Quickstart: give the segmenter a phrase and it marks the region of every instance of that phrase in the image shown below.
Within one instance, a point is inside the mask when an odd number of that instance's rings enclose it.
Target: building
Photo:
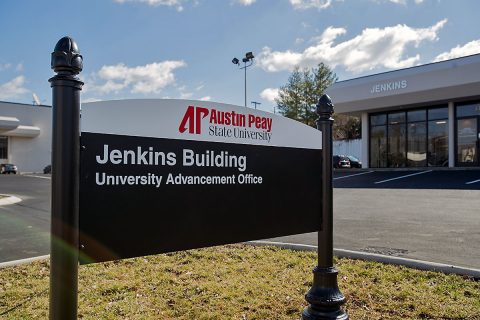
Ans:
[[[334,100],[335,112],[360,116],[362,121],[362,162],[364,167],[376,168],[423,167],[480,167],[479,151],[480,147],[480,54],[470,56],[347,80],[338,82],[327,89],[327,94]]]
[[[0,102],[0,163],[11,163],[15,164],[20,172],[42,172],[44,167],[50,164],[51,158],[51,140],[52,107],[47,106],[43,106],[4,102]]]

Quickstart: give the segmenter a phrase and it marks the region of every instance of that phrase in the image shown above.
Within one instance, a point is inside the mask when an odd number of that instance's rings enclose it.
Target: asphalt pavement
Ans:
[[[343,170],[334,172],[334,188],[345,188],[406,189],[429,189],[468,190],[480,190],[480,170],[437,170],[427,169],[413,170],[377,171],[373,170]]]
[[[40,178],[18,175],[0,175],[0,194],[5,195],[11,195],[19,198],[23,201],[13,204],[0,206],[0,262],[22,259],[42,255],[49,254],[50,208],[50,176],[43,176]]]
[[[340,249],[353,250],[455,265],[470,268],[480,268],[480,177],[480,170],[431,171],[427,170],[393,171],[351,171],[334,172],[334,247]],[[50,202],[50,180],[48,175],[25,176],[0,175],[0,194],[9,194],[21,198],[22,202],[10,205],[0,206],[0,262],[15,260],[49,254]],[[273,239],[284,242],[317,245],[316,232]]]
[[[462,267],[480,269],[480,170],[472,170],[432,171],[428,170],[400,171],[351,171],[335,172],[334,179],[333,207],[334,211],[334,248],[367,252],[454,265]],[[312,245],[317,245],[317,233],[305,234],[269,239],[271,241]]]

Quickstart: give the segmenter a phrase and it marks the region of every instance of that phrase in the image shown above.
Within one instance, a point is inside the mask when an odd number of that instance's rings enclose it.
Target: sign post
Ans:
[[[49,315],[51,320],[77,319],[78,257],[79,185],[79,134],[80,94],[83,84],[76,75],[80,73],[83,66],[82,57],[75,42],[69,37],[64,37],[58,41],[51,57],[51,67],[57,74],[49,80],[52,88],[53,126],[52,151],[52,176],[51,229],[50,282],[50,302]]]
[[[328,95],[324,94],[319,100],[317,107],[317,114],[320,116],[317,120],[317,127],[322,133],[322,144],[323,148],[322,159],[322,200],[321,229],[318,233],[318,265],[313,269],[314,276],[313,283],[311,288],[305,297],[307,301],[310,305],[303,310],[302,317],[305,320],[334,319],[343,320],[349,319],[348,314],[340,308],[346,301],[345,297],[338,288],[337,277],[338,271],[333,264],[333,188],[332,165],[332,134],[334,106]]]
[[[322,144],[323,148],[322,159],[322,201],[321,226],[318,235],[318,264],[313,270],[313,282],[312,287],[304,297],[310,305],[303,310],[302,317],[305,320],[334,319],[342,320],[349,319],[348,314],[340,308],[345,302],[345,298],[338,287],[337,280],[338,271],[333,265],[333,188],[332,165],[332,132],[333,120],[332,115],[334,111],[332,101],[328,95],[324,94],[317,103],[317,113],[319,117],[317,120],[317,129],[322,132]]]

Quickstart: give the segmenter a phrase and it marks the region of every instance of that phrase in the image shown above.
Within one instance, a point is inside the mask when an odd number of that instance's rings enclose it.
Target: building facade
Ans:
[[[51,158],[51,136],[52,108],[48,106],[43,106],[4,102],[0,102],[0,163],[11,163],[15,164],[20,172],[42,172],[44,167],[50,164]]]
[[[480,167],[480,54],[439,62],[337,82],[325,91],[334,101],[336,112],[360,116],[362,121],[362,162],[364,167],[377,168],[428,167]]]

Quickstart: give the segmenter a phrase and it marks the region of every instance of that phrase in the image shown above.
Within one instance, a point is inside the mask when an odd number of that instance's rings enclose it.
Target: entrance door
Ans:
[[[479,166],[479,150],[480,144],[479,121],[480,117],[473,117],[467,118],[457,119],[457,166]]]

